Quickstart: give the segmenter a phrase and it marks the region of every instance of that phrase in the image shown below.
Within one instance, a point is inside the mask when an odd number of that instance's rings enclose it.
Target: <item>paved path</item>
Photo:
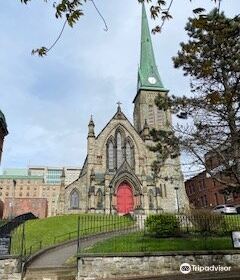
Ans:
[[[56,247],[46,251],[38,255],[32,260],[28,263],[27,264],[27,268],[49,268],[66,266],[65,263],[69,258],[77,254],[77,240],[75,240],[63,245],[60,245]],[[117,232],[111,232],[98,234],[94,236],[89,237],[80,239],[80,244],[81,248],[85,248],[90,246],[96,243],[97,242],[105,240],[114,236],[129,233],[135,229],[130,230],[128,229],[126,230],[121,230]]]

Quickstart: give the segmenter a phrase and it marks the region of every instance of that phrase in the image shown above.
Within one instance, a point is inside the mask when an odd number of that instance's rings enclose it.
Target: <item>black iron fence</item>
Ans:
[[[12,240],[11,253],[14,255],[22,255],[26,258],[36,252],[42,249],[69,241],[74,240],[84,239],[88,237],[92,237],[109,233],[114,232],[118,232],[122,229],[127,228],[129,229],[134,227],[135,223],[134,219],[131,217],[122,217],[115,215],[79,215],[76,219],[76,225],[71,229],[76,229],[62,234],[58,234],[56,235],[52,234],[50,238],[45,238],[40,235],[36,240],[32,241],[31,231],[27,226],[25,231],[25,223],[16,228],[12,233]]]
[[[78,253],[79,255],[90,254],[97,255],[122,253],[127,254],[131,253],[165,251],[208,250],[220,250],[233,249],[231,235],[232,231],[240,231],[240,215],[225,215],[209,213],[196,212],[183,214],[162,214],[146,216],[144,215],[134,216],[134,227],[125,227],[120,231],[116,231],[106,239],[98,240],[92,240],[92,242],[80,242]]]
[[[23,224],[16,228],[12,233],[12,242],[11,253],[26,258],[39,250],[71,240],[75,240],[78,244],[78,254],[94,254],[117,253],[146,252],[173,250],[217,250],[232,249],[231,231],[240,231],[240,215],[203,214],[197,213],[177,214],[140,215],[121,217],[114,215],[80,215],[76,220],[75,226],[66,233],[57,235],[52,235],[50,239],[45,239],[40,235],[38,239],[31,241],[27,227]]]

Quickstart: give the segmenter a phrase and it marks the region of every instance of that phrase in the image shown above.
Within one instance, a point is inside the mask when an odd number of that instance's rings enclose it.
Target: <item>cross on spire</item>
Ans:
[[[122,104],[119,100],[116,104],[118,105],[117,111],[120,112],[121,112],[121,104]]]

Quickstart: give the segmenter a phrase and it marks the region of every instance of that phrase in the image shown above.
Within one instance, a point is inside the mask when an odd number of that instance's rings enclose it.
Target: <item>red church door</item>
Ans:
[[[128,184],[124,182],[120,184],[117,191],[117,212],[120,213],[125,214],[131,212],[129,211],[133,211],[134,205],[133,194],[132,189],[129,184]]]

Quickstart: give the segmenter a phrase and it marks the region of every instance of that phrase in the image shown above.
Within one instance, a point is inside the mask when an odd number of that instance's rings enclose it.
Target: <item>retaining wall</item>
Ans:
[[[231,267],[231,270],[240,269],[240,251],[230,251],[214,252],[202,251],[200,252],[175,252],[153,253],[145,254],[139,253],[139,254],[117,255],[107,255],[103,256],[91,255],[82,255],[78,260],[78,280],[85,280],[106,279],[108,278],[113,279],[115,278],[120,279],[128,277],[135,277],[139,279],[142,276],[155,276],[180,273],[180,265],[183,263],[189,263],[190,265],[209,266],[215,265],[216,266],[226,266]]]
[[[8,256],[4,257],[1,257],[0,262],[0,279],[3,280],[20,280],[21,278],[21,274],[16,272],[18,271],[18,261],[18,260],[19,259]]]

